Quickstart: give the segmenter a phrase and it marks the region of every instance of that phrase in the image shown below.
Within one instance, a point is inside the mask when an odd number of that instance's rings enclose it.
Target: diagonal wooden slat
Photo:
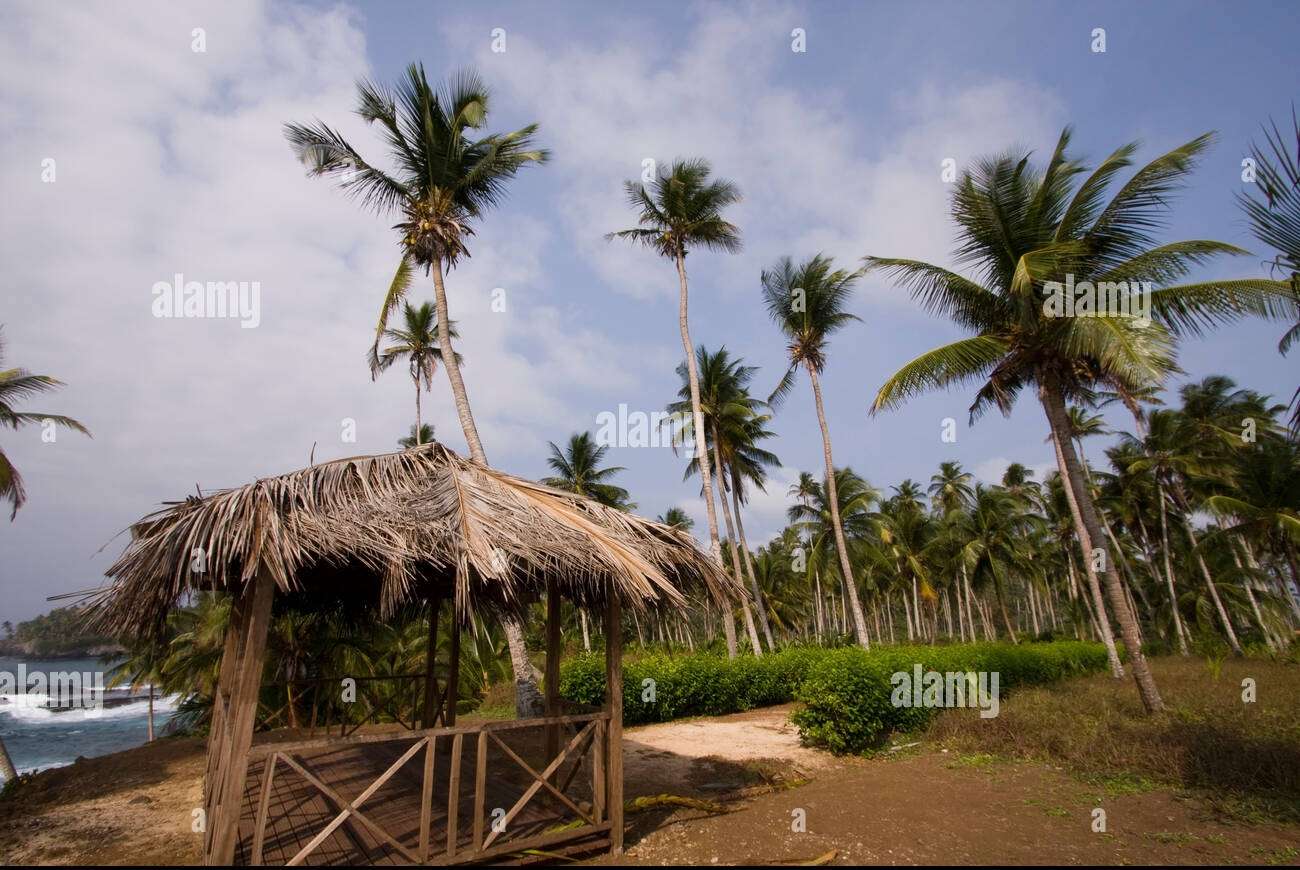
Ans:
[[[417,741],[377,779],[352,802],[347,801],[334,790],[308,771],[288,755],[283,756],[282,760],[318,789],[344,807],[341,813],[288,862],[288,866],[297,866],[339,826],[351,816],[361,822],[374,834],[395,848],[412,863],[419,863],[419,857],[380,826],[361,813],[358,807],[370,797],[427,743],[427,739]]]
[[[524,769],[535,781],[539,781],[543,787],[547,789],[586,822],[593,825],[596,821],[583,811],[546,777],[538,773],[525,761],[495,735],[484,732],[518,765]],[[561,756],[561,763],[565,760]]]
[[[254,835],[252,850],[251,864],[260,867],[263,863],[263,853],[266,829],[274,775],[276,765],[279,759],[279,753],[273,753],[264,764],[262,785],[255,822]]]
[[[485,840],[481,848],[485,849],[491,845],[505,828],[542,787],[546,778],[550,777],[563,763],[578,744],[594,726],[594,721],[589,723],[571,739],[561,754],[551,761],[534,782],[529,787],[510,810],[506,814],[502,821],[502,826],[500,830],[495,827],[490,835]]]

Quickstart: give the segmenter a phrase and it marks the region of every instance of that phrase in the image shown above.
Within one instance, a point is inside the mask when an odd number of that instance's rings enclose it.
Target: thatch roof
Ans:
[[[457,601],[462,619],[477,607],[514,608],[536,598],[551,577],[566,597],[591,605],[603,600],[610,583],[625,606],[684,608],[693,593],[719,600],[738,599],[744,592],[685,532],[477,464],[436,443],[396,453],[341,459],[170,505],[131,526],[132,542],[106,573],[114,580],[91,599],[92,622],[114,633],[135,636],[153,633],[188,593],[201,589],[236,591],[265,569],[283,592],[299,598],[342,594],[354,605],[388,614],[406,604],[423,600],[432,591]]]

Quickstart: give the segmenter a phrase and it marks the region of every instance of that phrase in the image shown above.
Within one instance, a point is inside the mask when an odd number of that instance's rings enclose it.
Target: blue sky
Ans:
[[[469,259],[447,280],[470,393],[493,463],[524,475],[543,476],[547,443],[591,427],[602,410],[659,410],[677,389],[676,279],[671,266],[647,253],[604,242],[603,233],[632,224],[619,189],[649,159],[703,155],[747,194],[734,216],[747,242],[742,254],[691,256],[693,339],[758,364],[760,390],[780,378],[782,345],[759,303],[758,274],[780,256],[827,252],[851,267],[865,253],[947,261],[953,238],[939,166],[1022,145],[1044,155],[1066,122],[1075,125],[1074,151],[1095,161],[1126,141],[1142,139],[1141,161],[1213,128],[1220,137],[1172,212],[1165,238],[1215,238],[1255,249],[1233,200],[1248,144],[1266,117],[1284,118],[1295,98],[1295,6],[1286,3],[710,4],[652,7],[641,4],[394,4],[235,4],[189,5],[7,4],[0,12],[0,186],[9,205],[0,215],[7,363],[61,376],[68,388],[32,406],[76,415],[96,434],[42,443],[39,428],[4,434],[3,446],[24,473],[32,498],[15,523],[0,525],[0,619],[23,619],[47,608],[46,595],[93,586],[124,542],[113,535],[164,500],[306,465],[314,446],[316,459],[391,449],[413,417],[410,382],[396,369],[373,384],[362,362],[380,295],[396,262],[390,219],[365,213],[322,182],[306,179],[279,134],[282,122],[319,117],[342,128],[366,155],[376,153],[374,137],[349,116],[356,77],[392,80],[414,59],[435,75],[474,65],[494,89],[493,129],[537,121],[554,161],[518,177],[505,204],[480,227]],[[876,388],[900,363],[959,334],[874,276],[862,281],[854,310],[864,320],[835,338],[824,387],[837,458],[884,488],[908,476],[925,481],[941,460],[955,459],[989,479],[1011,460],[1048,467],[1041,411],[1028,400],[1008,420],[992,415],[966,427],[967,394],[936,394],[874,419],[865,413]],[[1244,323],[1182,346],[1180,360],[1192,379],[1216,371],[1284,399],[1295,387],[1296,364],[1276,355],[1279,324]],[[213,320],[160,320],[150,316],[151,285],[178,272],[199,280],[259,281],[263,314],[256,330]],[[801,470],[820,470],[820,442],[805,381],[773,422],[782,466],[745,521],[753,543],[780,527],[787,483]],[[682,460],[667,448],[611,451],[642,514],[680,505],[703,520],[695,485],[681,483]],[[459,451],[464,444],[441,377],[424,404],[442,439]],[[1261,274],[1263,254],[1207,268],[1202,277]],[[957,444],[939,441],[944,417],[960,421]],[[493,289],[506,290],[506,312],[490,310]],[[57,181],[41,181],[44,159],[57,160]],[[1105,28],[1106,52],[1092,52],[1093,28]],[[790,51],[793,29],[804,29],[807,51]],[[356,443],[341,440],[342,420],[355,420]],[[494,28],[505,29],[505,52],[492,52]]]

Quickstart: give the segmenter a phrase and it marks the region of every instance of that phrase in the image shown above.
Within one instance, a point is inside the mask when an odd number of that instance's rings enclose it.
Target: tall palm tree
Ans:
[[[438,347],[445,352],[453,346],[444,275],[469,253],[467,239],[474,233],[473,224],[504,199],[508,182],[525,166],[546,162],[549,153],[535,146],[536,123],[508,133],[480,134],[488,120],[490,100],[487,88],[474,71],[460,72],[436,89],[429,83],[422,64],[411,64],[395,89],[365,80],[357,82],[358,104],[355,113],[370,125],[378,123],[392,173],[368,162],[340,133],[323,123],[285,125],[285,134],[296,155],[308,168],[310,175],[337,179],[340,188],[379,214],[398,214],[401,256],[382,303],[374,343],[380,343],[390,315],[406,296],[419,268],[434,279]],[[538,674],[529,660],[521,627],[513,617],[502,617],[516,677],[517,706],[522,713],[536,708]],[[471,458],[486,465],[488,461],[475,424],[460,369],[454,354],[443,361]]]
[[[836,269],[830,257],[819,254],[796,267],[789,257],[782,258],[773,268],[761,274],[762,294],[766,308],[786,339],[790,365],[768,402],[776,404],[792,390],[798,369],[803,368],[809,376],[822,437],[825,479],[840,570],[849,599],[857,642],[867,649],[870,643],[851,564],[843,527],[839,514],[830,431],[826,419],[820,380],[826,364],[830,335],[859,318],[846,310],[855,284],[861,272]]]
[[[1137,171],[1108,201],[1106,188],[1131,163],[1137,144],[1120,146],[1091,173],[1068,153],[1071,131],[1066,127],[1044,169],[1033,166],[1028,153],[1010,153],[980,161],[960,180],[953,195],[953,216],[959,227],[958,262],[976,270],[975,278],[915,260],[867,257],[867,267],[890,273],[930,310],[949,317],[974,335],[924,353],[887,380],[876,396],[872,412],[890,408],[927,389],[983,381],[970,410],[973,418],[992,405],[1007,414],[1024,388],[1034,387],[1051,427],[1066,491],[1078,507],[1077,530],[1083,546],[1104,558],[1087,562],[1090,580],[1104,575],[1107,596],[1119,624],[1142,703],[1151,712],[1164,708],[1158,689],[1141,651],[1137,622],[1126,603],[1118,572],[1106,553],[1103,532],[1068,430],[1067,402],[1094,387],[1116,383],[1131,387],[1160,382],[1174,367],[1173,338],[1248,315],[1281,315],[1285,286],[1262,278],[1180,284],[1192,267],[1217,256],[1245,254],[1240,248],[1217,241],[1197,240],[1158,244],[1153,234],[1162,223],[1171,198],[1211,140],[1209,133],[1170,151]],[[1052,282],[1063,284],[1072,276],[1076,282],[1150,281],[1160,285],[1150,295],[1152,322],[1138,317],[1054,317]]]
[[[594,500],[601,504],[621,510],[631,510],[636,506],[630,503],[628,491],[609,482],[610,478],[627,469],[620,467],[601,467],[601,463],[610,449],[608,445],[597,445],[588,431],[572,435],[563,450],[553,442],[549,443],[551,454],[546,462],[555,474],[542,480],[544,484]]]
[[[725,209],[739,202],[741,195],[737,186],[725,179],[711,179],[711,166],[704,159],[674,160],[667,174],[658,175],[649,187],[637,181],[624,182],[628,202],[638,213],[638,227],[606,234],[607,239],[624,239],[644,246],[675,263],[679,281],[678,324],[689,380],[695,451],[701,477],[709,529],[710,553],[716,562],[721,563],[720,537],[713,497],[713,480],[704,434],[705,428],[700,396],[700,384],[689,327],[688,306],[688,283],[685,260],[689,252],[699,248],[734,253],[741,249],[740,230],[722,216]],[[730,628],[729,617],[723,624]]]
[[[768,414],[761,414],[751,410],[748,414],[727,420],[720,426],[716,442],[721,453],[720,468],[725,469],[723,490],[730,488],[740,546],[750,579],[755,603],[769,648],[775,651],[775,642],[768,615],[771,607],[764,597],[744,528],[742,507],[748,502],[747,489],[751,485],[761,491],[766,491],[767,469],[780,466],[780,461],[776,455],[760,446],[760,442],[775,437],[775,433],[765,427],[772,417]]]
[[[0,425],[16,430],[23,425],[52,423],[56,426],[70,429],[89,436],[90,432],[83,424],[69,417],[41,412],[16,410],[15,406],[19,401],[63,387],[63,382],[50,376],[34,374],[22,368],[0,369]],[[11,503],[11,522],[27,498],[22,476],[0,447],[0,496]],[[0,327],[0,367],[3,366],[6,347],[2,327]]]
[[[444,360],[437,338],[437,320],[434,306],[427,302],[415,307],[403,302],[404,329],[385,328],[382,336],[394,343],[381,350],[376,344],[370,355],[370,363],[373,377],[386,370],[399,359],[406,358],[409,364],[409,372],[415,386],[416,420],[413,432],[417,446],[424,443],[421,404],[421,390],[430,391],[438,364]],[[449,330],[450,338],[457,339],[459,335],[453,322]],[[461,355],[456,353],[457,365],[463,362]]]
[[[754,611],[742,607],[755,655],[762,654],[757,635],[760,627],[770,649],[774,649],[774,639],[741,525],[740,493],[745,477],[760,482],[766,477],[763,468],[779,464],[774,455],[758,446],[758,442],[774,435],[763,427],[768,417],[758,413],[758,403],[747,391],[757,369],[730,355],[725,346],[712,354],[702,345],[696,349],[696,368],[699,374],[699,392],[706,444],[711,453],[733,566],[739,580],[747,570]],[[676,369],[681,382],[677,401],[669,404],[666,410],[678,416],[692,409],[688,367],[683,363]],[[687,480],[700,470],[697,456],[689,462],[685,474]],[[754,626],[753,612],[758,614],[758,627]]]

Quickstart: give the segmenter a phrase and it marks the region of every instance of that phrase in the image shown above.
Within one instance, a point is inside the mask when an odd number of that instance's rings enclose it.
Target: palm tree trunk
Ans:
[[[901,596],[905,612],[906,625],[907,631],[907,638],[910,643],[915,641],[913,619],[909,600],[906,589],[903,589]]]
[[[974,617],[972,611],[972,604],[973,596],[966,564],[963,558],[962,566],[962,581],[964,586],[967,612],[967,620],[970,631],[971,641],[975,642],[977,639]]]
[[[422,418],[420,381],[418,373],[414,377],[415,386],[416,408],[416,417],[415,442],[418,447],[422,444]]]
[[[1181,619],[1173,579],[1169,548],[1166,543],[1163,554],[1165,565],[1165,579],[1170,598],[1176,636],[1180,654],[1185,657],[1189,655],[1184,626]],[[1139,516],[1139,528],[1141,532],[1149,566],[1158,583],[1161,572],[1151,550],[1150,540],[1144,523]],[[1163,493],[1159,491],[1158,496],[1161,502],[1162,524],[1162,536],[1167,542],[1167,521],[1164,506]]]
[[[0,737],[0,779],[6,785],[17,778],[17,773],[15,767],[4,743],[3,737]]]
[[[487,466],[488,462],[476,427],[450,335],[450,319],[442,268],[441,258],[435,256],[431,270],[435,287],[435,305],[438,321],[437,326],[440,350],[444,353],[443,368],[447,373],[458,415],[471,457],[475,461]],[[517,715],[532,716],[542,709],[542,697],[538,687],[540,675],[529,658],[522,628],[514,616],[502,615],[499,619],[507,639],[515,679]]]
[[[1208,567],[1201,552],[1197,550],[1197,542],[1189,520],[1184,514],[1183,521],[1183,527],[1188,538],[1192,553],[1199,567],[1214,606],[1223,627],[1231,649],[1234,655],[1239,657],[1243,656],[1244,652],[1240,644],[1228,613],[1219,595]]]
[[[1106,649],[1113,676],[1118,679],[1123,676],[1124,672],[1117,650],[1104,603],[1099,580],[1093,566],[1091,541],[1083,517],[1078,496],[1073,486],[1068,484],[1069,479],[1062,470],[1063,489],[1074,521],[1076,536],[1080,544],[1087,581],[1099,632]],[[1065,439],[1063,435],[1058,437],[1054,425],[1052,439],[1059,470],[1066,469]],[[1068,428],[1063,428],[1061,432],[1068,432]]]
[[[819,645],[822,641],[824,626],[824,606],[823,595],[820,580],[820,571],[815,571],[814,576],[815,602],[814,613],[814,621],[816,633],[816,638]]]
[[[1067,494],[1072,490],[1081,522],[1076,530],[1090,553],[1097,544],[1104,540],[1091,495],[1085,484],[1077,455],[1069,437],[1069,422],[1063,397],[1057,387],[1040,381],[1040,396],[1058,449],[1062,475]],[[1147,712],[1154,713],[1163,710],[1163,702],[1141,647],[1135,619],[1127,604],[1118,574],[1111,560],[1107,559],[1103,564],[1107,595],[1119,625],[1140,697]],[[1086,559],[1089,576],[1095,576],[1092,559]],[[1106,623],[1103,611],[1098,613],[1100,622]]]
[[[589,652],[591,649],[590,637],[588,623],[585,609],[579,606],[578,610],[580,618],[581,628],[583,640],[584,650]]]
[[[826,480],[826,494],[830,506],[832,523],[845,591],[848,597],[857,639],[860,645],[869,650],[870,643],[857,592],[840,515],[832,454],[831,440],[825,413],[818,373],[814,367],[807,366],[812,385],[817,415],[822,435]]]
[[[1013,644],[1018,644],[1018,639],[1011,619],[1007,610],[1004,590],[1001,582],[994,581],[994,587],[995,595],[1003,621],[1008,633],[1010,639]]]
[[[685,354],[692,411],[692,434],[694,439],[696,458],[701,478],[710,538],[709,547],[710,556],[718,565],[722,563],[719,531],[713,496],[712,476],[707,448],[705,442],[705,428],[700,395],[700,388],[695,353],[689,330],[688,307],[688,282],[684,262],[684,252],[678,249],[675,259],[679,280],[679,330]],[[729,613],[724,613],[724,625],[728,630],[728,652],[730,657],[735,657],[734,627]]]
[[[1297,622],[1300,622],[1300,602],[1291,594],[1288,584],[1280,570],[1273,573],[1279,582],[1279,590],[1282,596],[1288,603]],[[1241,542],[1247,558],[1247,564],[1258,573],[1261,569],[1249,540],[1243,536]]]
[[[1253,578],[1245,573],[1245,567],[1236,546],[1230,541],[1229,546],[1231,550],[1234,562],[1239,571],[1243,573],[1242,586],[1245,591],[1255,619],[1270,651],[1276,651],[1276,649],[1272,635],[1264,620],[1253,590]]]
[[[775,652],[776,648],[765,602],[755,572],[752,556],[748,546],[743,525],[741,503],[739,499],[740,483],[732,474],[733,479],[731,489],[733,512],[743,560],[748,576],[755,609],[758,615],[758,622],[769,650]],[[727,487],[725,479],[721,483],[724,493]],[[719,465],[720,475],[724,473]],[[717,431],[715,426],[715,445]]]
[[[738,549],[734,521],[728,504],[725,471],[722,461],[715,430],[715,437],[713,441],[713,453],[718,471],[719,497],[728,534],[728,545],[731,556],[733,575],[741,587],[745,585],[744,574]],[[742,599],[741,604],[747,633],[750,637],[753,652],[756,657],[762,657],[762,649],[752,613],[748,602]]]

